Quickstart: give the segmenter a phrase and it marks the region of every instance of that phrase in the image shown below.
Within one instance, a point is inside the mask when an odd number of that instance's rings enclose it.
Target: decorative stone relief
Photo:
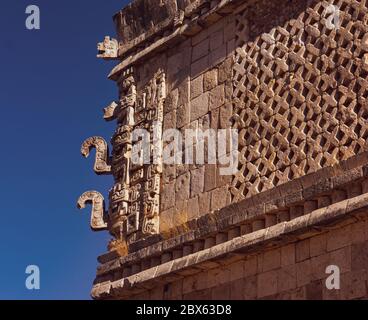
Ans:
[[[92,208],[90,225],[92,230],[97,231],[106,230],[107,228],[104,199],[100,193],[96,191],[88,191],[83,193],[78,200],[77,205],[78,208],[81,209],[85,208],[86,203],[92,203]]]
[[[98,53],[97,58],[102,58],[107,60],[112,59],[116,59],[118,55],[118,41],[115,39],[108,37],[110,36],[105,36],[104,41],[99,43],[98,43],[97,47]]]
[[[95,136],[87,139],[83,143],[81,148],[81,152],[84,157],[88,157],[90,152],[92,148],[96,148],[96,153],[94,167],[94,171],[98,174],[111,174],[111,170],[109,154],[108,146],[106,142],[102,137]]]
[[[368,112],[367,103],[368,91],[367,72],[364,66],[364,58],[367,54],[366,42],[368,29],[359,19],[367,14],[367,8],[358,1],[319,1],[301,13],[296,6],[304,4],[300,1],[293,6],[279,4],[291,11],[284,13],[285,25],[280,24],[279,20],[265,23],[264,17],[277,17],[271,13],[278,10],[278,4],[264,0],[238,14],[236,18],[236,49],[233,75],[234,127],[239,130],[239,163],[238,172],[233,179],[231,191],[234,201],[251,196],[327,166],[331,166],[354,155],[367,150],[368,124],[367,120]],[[340,23],[331,29],[328,18],[328,7],[335,5]],[[298,14],[294,19],[286,18],[293,15],[293,7]]]
[[[162,161],[159,150],[155,150],[156,157],[152,163],[145,163],[141,161],[132,163],[133,148],[140,150],[142,141],[133,141],[133,130],[138,129],[146,129],[154,139],[160,143],[162,136],[163,104],[166,96],[165,75],[162,71],[158,71],[147,84],[137,91],[133,68],[128,68],[121,73],[117,81],[119,89],[119,101],[114,101],[104,109],[104,119],[108,121],[117,120],[117,127],[111,141],[113,148],[109,161],[111,172],[115,180],[115,184],[109,193],[109,207],[108,214],[110,222],[110,231],[116,238],[132,242],[146,235],[158,233],[159,223],[160,183],[162,168]],[[98,145],[101,150],[107,150],[107,144],[95,139],[85,142],[83,150],[86,155],[91,147]],[[108,151],[98,153],[98,161],[102,162]]]
[[[182,25],[185,17],[185,12],[182,10],[178,10],[175,15],[174,18],[174,27],[177,27]]]
[[[143,234],[155,234],[159,232],[159,218],[160,196],[160,185],[162,169],[162,157],[160,152],[156,152],[156,157],[153,162],[155,162],[145,168],[146,172],[143,196],[143,201],[144,205],[143,212],[144,218],[142,224],[142,230]],[[146,111],[146,115],[149,120],[149,129],[151,137],[154,137],[155,141],[158,145],[153,146],[160,148],[161,144],[159,143],[162,139],[163,106],[166,96],[165,75],[162,71],[158,71],[146,87],[143,94],[143,101]]]
[[[116,119],[117,116],[116,113],[118,110],[118,102],[117,104],[114,100],[110,105],[103,109],[104,111],[104,118],[106,121],[110,121]]]

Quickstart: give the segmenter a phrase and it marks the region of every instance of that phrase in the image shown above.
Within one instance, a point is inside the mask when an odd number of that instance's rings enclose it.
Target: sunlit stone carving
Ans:
[[[99,192],[95,191],[87,191],[80,196],[77,203],[77,207],[80,209],[84,209],[87,203],[91,203],[92,207],[90,225],[92,230],[96,231],[105,230],[107,229],[107,224],[105,212],[105,205],[103,196]]]
[[[115,39],[111,38],[108,36],[106,36],[103,42],[98,43],[97,47],[98,51],[98,53],[97,57],[100,58],[108,60],[111,59],[116,59],[118,55],[118,41]]]
[[[90,152],[92,148],[96,148],[96,153],[94,167],[94,171],[98,174],[111,174],[111,168],[110,163],[108,146],[106,142],[102,137],[95,136],[87,139],[83,143],[81,148],[81,152],[84,157],[88,157]]]

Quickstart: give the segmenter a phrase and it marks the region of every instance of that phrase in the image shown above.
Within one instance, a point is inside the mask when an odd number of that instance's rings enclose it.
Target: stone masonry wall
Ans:
[[[166,75],[167,95],[164,106],[163,130],[172,129],[180,129],[183,135],[185,129],[218,129],[231,127],[232,106],[231,102],[232,90],[232,84],[231,80],[235,39],[235,17],[231,15],[220,20],[201,32],[168,50],[158,54],[139,65],[135,67],[138,93],[159,69],[164,70]],[[164,164],[162,178],[160,198],[160,233],[165,237],[169,237],[180,231],[175,229],[183,226],[186,222],[230,204],[231,200],[229,188],[233,176],[221,176],[218,171],[218,165],[214,164],[195,165],[197,164],[168,165]]]
[[[146,224],[134,220],[136,231],[127,241],[128,246],[122,250],[112,245],[108,252],[100,256],[92,296],[98,299],[367,299],[368,209],[368,105],[366,101],[368,97],[368,3],[364,0],[280,0],[166,1],[150,13],[149,6],[156,4],[157,0],[137,0],[114,16],[120,41],[105,41],[117,50],[115,58],[121,60],[108,77],[118,82],[121,100],[133,108],[132,127],[140,124],[149,126],[152,119],[141,118],[136,122],[137,109],[157,110],[157,118],[163,120],[162,130],[178,129],[184,134],[185,129],[237,129],[239,134],[239,161],[237,171],[234,175],[219,175],[220,164],[167,164],[155,169],[155,183],[148,183],[143,173],[139,181],[145,190],[140,202],[144,209],[132,208]],[[341,290],[328,290],[325,285],[327,265],[337,265],[341,272]],[[119,218],[112,234],[124,243],[126,212],[115,210]],[[117,189],[117,197],[126,196],[125,203],[129,217],[132,206],[131,191]],[[96,216],[101,218],[97,229],[111,229],[100,210]],[[144,21],[133,20],[142,7]],[[140,102],[147,92],[149,104]],[[135,79],[127,84],[127,74]],[[124,156],[127,163],[130,155],[127,151]]]
[[[339,226],[329,231],[275,248],[267,248],[256,254],[251,254],[236,262],[217,266],[213,268],[158,287],[138,295],[132,295],[130,299],[152,299],[157,300],[166,299],[192,300],[231,299],[239,300],[248,299],[277,299],[294,300],[307,299],[311,300],[348,299],[368,299],[368,262],[367,258],[368,250],[368,220],[362,220],[354,223]],[[328,265],[336,265],[340,267],[341,277],[341,290],[328,290],[325,284],[326,278],[330,275],[325,272]]]
[[[157,54],[137,65],[138,83],[145,84],[160,67],[166,72],[167,96],[164,107],[163,129],[179,128],[184,134],[185,129],[234,128],[239,130],[239,161],[238,172],[232,176],[220,176],[219,165],[164,165],[160,197],[160,235],[165,238],[184,233],[188,230],[188,222],[242,200],[279,186],[289,181],[331,166],[367,150],[366,89],[367,27],[364,23],[367,7],[358,1],[296,1],[290,4],[284,0],[277,3],[265,1],[247,2],[216,22],[161,53]],[[339,28],[330,27],[334,17],[328,8],[334,4],[338,10]],[[280,15],[274,13],[281,7]]]
[[[228,16],[167,52],[167,65],[168,97],[166,101],[164,112],[164,130],[175,128],[181,129],[184,136],[184,129],[209,129],[230,128],[230,119],[232,115],[232,106],[231,102],[232,89],[231,78],[235,33],[234,34],[235,21],[233,16]],[[216,164],[192,165],[185,164],[181,165],[164,165],[161,198],[160,229],[166,237],[175,234],[175,227],[200,216],[230,204],[230,194],[228,190],[231,180],[231,176],[220,176]]]
[[[239,119],[236,126],[240,131],[239,145],[240,157],[239,170],[232,183],[231,191],[235,201],[278,186],[288,181],[337,163],[367,150],[367,104],[367,35],[368,27],[366,23],[367,5],[364,1],[261,1],[239,13],[236,18],[236,49],[234,71],[234,97],[235,112]]]

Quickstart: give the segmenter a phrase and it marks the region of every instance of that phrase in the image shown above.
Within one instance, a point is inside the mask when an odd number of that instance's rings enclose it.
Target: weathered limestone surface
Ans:
[[[116,120],[117,128],[111,141],[112,151],[111,156],[103,138],[95,137],[86,140],[81,151],[87,157],[92,147],[96,148],[95,170],[97,174],[113,174],[115,183],[110,192],[107,212],[100,206],[93,208],[94,229],[108,229],[114,238],[109,246],[110,250],[101,256],[92,295],[96,299],[134,298],[169,299],[264,299],[296,299],[367,298],[365,260],[358,255],[367,247],[368,137],[367,107],[368,85],[368,5],[365,1],[349,0],[334,1],[314,0],[279,1],[255,0],[215,0],[181,1],[135,0],[114,16],[118,40],[107,37],[98,46],[100,58],[117,60],[117,64],[108,77],[118,84],[119,99],[110,103],[104,110],[105,121]],[[139,142],[133,141],[132,132],[138,128],[156,131],[155,122],[161,132],[175,128],[184,133],[186,129],[237,129],[239,160],[237,172],[231,175],[221,175],[221,164],[167,164],[160,160],[155,164],[133,164],[132,158]],[[340,265],[342,277],[342,288],[339,292],[327,290],[324,283],[325,269],[329,264]],[[165,284],[157,287],[155,279]],[[89,198],[98,199],[92,192]]]
[[[364,194],[318,210],[298,218],[242,236],[169,262],[163,262],[157,266],[119,280],[95,285],[91,295],[95,298],[103,298],[111,296],[134,299],[145,297],[153,299],[169,298],[174,299],[216,299],[273,298],[288,299],[293,298],[328,299],[335,293],[336,298],[363,298],[368,294],[365,284],[367,280],[365,260],[359,257],[359,248],[365,248],[368,242],[367,233],[368,223],[366,219],[368,195]],[[341,292],[333,293],[324,288],[323,280],[326,276],[325,267],[331,264],[342,266],[343,278],[343,287]],[[364,283],[353,288],[350,282],[351,278]],[[161,287],[157,290],[157,281],[164,283],[169,282],[168,289]],[[179,289],[171,289],[178,281],[183,286]],[[313,293],[308,291],[316,284],[320,287]],[[359,234],[351,234],[356,230]],[[235,283],[240,280],[240,284]]]

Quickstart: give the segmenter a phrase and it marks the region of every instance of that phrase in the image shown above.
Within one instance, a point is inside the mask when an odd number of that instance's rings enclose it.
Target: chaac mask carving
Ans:
[[[93,230],[103,230],[107,228],[115,238],[131,243],[152,234],[157,234],[159,230],[160,185],[162,170],[162,160],[160,151],[155,153],[159,155],[154,161],[132,161],[133,150],[142,150],[142,143],[147,142],[133,134],[135,129],[144,129],[157,140],[161,142],[162,136],[163,106],[166,95],[165,76],[164,71],[158,70],[147,84],[138,93],[133,68],[129,68],[122,71],[117,81],[120,99],[113,102],[104,109],[104,120],[109,121],[116,120],[117,126],[111,141],[113,149],[110,157],[107,142],[102,137],[91,137],[82,144],[82,154],[87,157],[92,148],[96,148],[96,156],[94,170],[97,174],[112,174],[115,182],[109,193],[108,213],[105,213],[104,205],[99,204],[103,199],[102,195],[95,191],[84,194],[79,201],[79,208],[84,208],[85,199],[89,199],[94,204],[92,211],[91,226]],[[160,144],[154,148],[160,148]]]

